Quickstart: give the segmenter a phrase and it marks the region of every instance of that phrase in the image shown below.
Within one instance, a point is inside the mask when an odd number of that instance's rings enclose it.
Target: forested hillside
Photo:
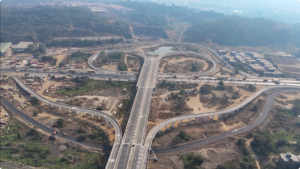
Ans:
[[[1,7],[1,42],[10,41],[16,43],[21,40],[34,41],[41,41],[43,42],[52,38],[52,37],[69,36],[92,36],[96,34],[107,33],[113,33],[118,35],[122,35],[127,38],[131,38],[131,34],[128,25],[120,22],[116,21],[112,23],[105,18],[96,13],[89,11],[88,9],[79,7],[37,6],[38,7],[28,8],[6,7]]]
[[[222,45],[235,46],[239,45],[248,46],[254,46],[277,45],[285,45],[300,46],[300,25],[288,25],[269,20],[256,18],[253,19],[249,18],[244,18],[235,16],[231,16],[223,19],[206,22],[199,23],[194,25],[187,29],[184,40],[191,42],[201,42],[210,39],[215,43]]]
[[[166,28],[168,25],[168,19],[173,18],[186,22],[198,22],[206,20],[217,19],[225,18],[227,16],[225,15],[220,13],[209,11],[201,11],[197,12],[193,9],[190,9],[186,7],[178,6],[174,5],[170,6],[168,6],[164,4],[159,4],[151,2],[142,2],[134,1],[130,2],[123,1],[119,2],[115,2],[114,4],[120,5],[126,7],[136,10],[132,12],[128,12],[125,16],[129,16],[133,21],[139,22],[145,24],[149,26],[158,26]]]

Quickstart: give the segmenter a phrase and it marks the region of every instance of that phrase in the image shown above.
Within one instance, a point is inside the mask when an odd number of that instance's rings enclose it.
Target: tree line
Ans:
[[[184,40],[191,42],[201,42],[210,39],[211,41],[220,45],[235,46],[241,45],[246,46],[256,46],[279,45],[284,45],[300,46],[300,27],[296,25],[290,25],[265,19],[255,18],[246,18],[235,16],[228,16],[228,17],[221,19],[198,23],[188,28],[185,35]]]
[[[123,37],[130,38],[131,34],[128,25],[122,22],[116,21],[114,23],[110,23],[108,19],[86,8],[80,7],[54,6],[36,6],[31,8],[15,7],[1,7],[1,42],[6,41],[10,41],[14,43],[18,43],[20,41],[37,41],[44,42],[51,39],[53,37],[60,37],[64,36],[67,37],[90,36],[94,36],[99,33],[112,33],[125,36]]]
[[[46,46],[49,47],[91,47],[103,45],[108,44],[112,44],[121,43],[122,41],[122,39],[118,39],[112,38],[111,39],[107,39],[103,40],[100,39],[96,40],[90,40],[84,39],[86,40],[76,39],[52,39],[46,42]]]
[[[170,6],[163,4],[159,4],[152,2],[125,1],[121,1],[119,2],[114,2],[114,4],[120,5],[126,7],[134,9],[134,11],[123,14],[122,12],[122,17],[126,16],[133,20],[133,21],[142,23],[148,26],[157,26],[161,27],[168,28],[168,18],[175,18],[185,22],[189,22],[192,23],[198,21],[198,22],[203,21],[209,19],[218,19],[226,17],[224,14],[211,11],[197,11],[194,9],[190,9],[186,7],[174,5]]]

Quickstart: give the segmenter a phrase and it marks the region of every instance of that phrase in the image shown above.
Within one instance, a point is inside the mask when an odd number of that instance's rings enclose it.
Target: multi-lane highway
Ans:
[[[141,71],[139,79],[137,85],[137,91],[128,122],[125,131],[120,149],[116,160],[116,164],[114,168],[119,168],[117,169],[126,168],[132,168],[133,163],[142,148],[145,134],[148,117],[149,110],[150,110],[151,99],[152,93],[155,87],[157,73],[159,60],[158,58],[149,58],[145,60],[144,65]]]
[[[170,148],[158,149],[154,149],[154,152],[157,153],[168,153],[181,150],[188,149],[192,148],[196,146],[201,146],[207,144],[226,138],[236,135],[244,133],[252,130],[260,125],[266,120],[268,113],[269,113],[273,103],[274,98],[283,93],[294,92],[297,90],[278,90],[280,91],[275,91],[269,95],[266,101],[263,109],[258,119],[257,119],[252,123],[251,124],[232,131],[227,131],[229,132],[219,135],[218,135],[204,139],[195,141],[187,144],[184,144],[180,146]]]
[[[161,54],[157,57],[149,57],[141,52],[132,50],[121,50],[129,53],[137,55],[144,58],[144,63],[138,79],[136,96],[134,101],[124,135],[122,140],[120,127],[116,121],[111,117],[101,112],[96,111],[49,101],[27,88],[18,78],[14,77],[17,83],[19,83],[21,87],[41,101],[52,106],[56,106],[60,108],[64,108],[70,111],[80,111],[105,118],[114,126],[116,133],[116,138],[114,146],[108,162],[107,169],[126,169],[138,169],[147,167],[148,151],[150,149],[152,141],[157,132],[171,123],[186,119],[197,118],[217,115],[218,116],[226,115],[248,104],[262,93],[270,90],[292,88],[300,89],[288,85],[299,85],[294,81],[287,81],[280,86],[270,87],[256,93],[252,96],[248,98],[242,103],[234,108],[217,112],[206,113],[175,117],[164,121],[160,123],[151,130],[145,140],[145,136],[152,94],[156,84],[159,62],[163,57],[168,56],[182,54],[186,54],[197,57],[203,58],[211,62],[212,66],[211,69],[204,72],[196,73],[192,73],[188,75],[176,74],[161,74],[158,76],[165,78],[173,77],[174,75],[184,79],[169,79],[167,80],[178,82],[218,82],[218,79],[206,79],[192,80],[191,77],[209,75],[217,70],[217,63],[224,59],[216,52],[214,50],[202,45],[187,43],[169,43],[167,42],[160,45],[188,45],[204,49],[210,52],[218,60],[198,53],[182,51],[184,52],[173,52]],[[95,74],[86,74],[85,72],[73,73],[76,76],[90,76],[111,78],[115,78],[124,79],[133,80],[134,73],[123,72],[103,70],[93,66],[93,62],[99,54],[95,54],[89,59],[88,64],[92,69],[97,70]],[[195,142],[180,147],[179,149],[189,148],[198,144],[202,145],[208,142],[231,136],[232,135],[225,135],[209,138],[203,141]],[[243,82],[239,79],[232,80],[224,83],[241,83],[268,84],[264,82],[260,82],[263,78],[258,78],[240,71],[240,73],[246,77],[260,79],[257,81],[251,81]],[[47,74],[67,74],[67,70],[62,72],[54,70],[47,72],[36,72],[34,73]],[[101,50],[108,49],[108,47],[102,47],[100,48],[92,48],[81,50],[84,51]],[[238,132],[230,132],[236,134],[242,131],[250,130],[255,127],[251,126],[241,130],[237,130]],[[271,96],[276,97],[272,94],[267,100],[264,111],[267,111],[270,100]],[[164,150],[156,150],[156,152],[168,152],[172,150],[166,149]],[[120,45],[117,47],[124,47],[137,46],[134,44],[132,45]],[[138,44],[141,45],[150,45],[158,43],[147,43]],[[255,122],[254,126],[260,124],[261,116],[259,122]],[[21,70],[24,72],[29,72],[33,70]],[[231,69],[234,69],[228,64],[226,65]],[[12,71],[8,69],[2,69],[6,71]]]
[[[157,133],[163,128],[169,124],[178,121],[187,119],[198,118],[202,117],[206,119],[205,117],[212,116],[218,116],[230,113],[241,108],[245,106],[261,94],[271,90],[275,91],[270,94],[265,102],[263,110],[259,117],[251,124],[245,127],[232,131],[228,131],[227,133],[219,135],[196,141],[171,148],[159,149],[154,150],[155,153],[166,153],[188,149],[193,148],[191,147],[199,146],[214,142],[231,136],[240,134],[251,130],[260,125],[267,117],[268,112],[269,112],[274,99],[278,95],[286,92],[295,91],[299,91],[300,87],[283,87],[277,86],[279,87],[271,87],[261,90],[254,95],[249,98],[239,105],[233,108],[227,110],[223,110],[218,112],[214,112],[202,114],[197,114],[175,117],[171,118],[164,121],[160,123],[153,128],[151,130],[148,134],[144,146],[144,150],[143,155],[140,162],[142,164],[142,168],[147,168],[147,164],[150,151],[151,147],[152,141]]]
[[[24,120],[31,124],[31,125],[36,126],[41,130],[49,134],[52,134],[55,130],[36,121],[36,120],[24,113],[19,110],[7,100],[4,98],[0,98],[1,102],[10,110],[16,115],[20,117]],[[82,140],[77,138],[70,135],[63,136],[63,133],[60,132],[55,135],[68,141],[74,142],[74,143],[83,145],[89,147],[99,150],[101,150],[103,149],[103,145],[92,142],[86,140]]]
[[[238,84],[242,85],[251,84],[255,85],[270,86],[300,86],[300,81],[296,81],[286,80],[280,81],[280,84],[277,84],[271,81],[265,82],[261,80],[254,80],[236,81],[230,81],[226,80],[228,81],[222,81],[226,84],[234,84],[238,85]],[[217,83],[221,81],[219,80],[210,80],[200,79],[196,80],[190,79],[166,79],[166,81],[177,83]]]
[[[76,106],[72,106],[64,104],[51,101],[46,99],[38,94],[34,91],[27,87],[18,77],[14,76],[12,76],[12,77],[19,86],[25,91],[29,93],[40,101],[48,105],[52,106],[57,107],[60,109],[64,108],[70,111],[75,111],[77,115],[79,112],[83,112],[84,116],[87,113],[91,115],[92,116],[96,115],[100,120],[100,117],[104,118],[106,122],[107,120],[114,128],[115,132],[115,136],[114,145],[112,150],[110,156],[107,166],[107,167],[112,166],[110,167],[114,166],[114,162],[118,152],[120,144],[122,140],[122,132],[120,127],[118,123],[114,118],[107,114],[106,113],[90,109],[78,107]]]

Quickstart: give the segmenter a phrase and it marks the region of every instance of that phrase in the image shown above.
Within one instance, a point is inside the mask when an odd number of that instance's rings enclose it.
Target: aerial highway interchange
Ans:
[[[146,130],[152,95],[155,90],[156,82],[163,79],[177,83],[191,83],[195,82],[216,83],[219,81],[216,77],[208,77],[217,70],[218,64],[222,59],[220,55],[212,49],[202,45],[187,43],[181,43],[165,42],[159,45],[191,45],[209,51],[215,57],[212,57],[192,52],[181,51],[166,53],[156,56],[149,56],[140,51],[132,50],[114,50],[113,52],[122,52],[139,56],[144,59],[144,63],[139,75],[138,79],[135,78],[136,73],[123,72],[117,71],[109,71],[93,66],[93,61],[99,54],[93,55],[88,61],[90,68],[96,71],[92,74],[85,71],[75,73],[74,76],[86,76],[119,80],[137,80],[137,88],[135,99],[132,106],[128,122],[124,133],[122,133],[120,126],[114,118],[107,114],[99,111],[53,102],[46,99],[30,89],[16,76],[11,76],[19,86],[42,102],[48,105],[58,107],[59,109],[63,108],[76,113],[81,112],[87,113],[91,116],[96,116],[104,118],[108,123],[114,127],[116,138],[106,168],[109,169],[134,169],[147,168],[152,141],[159,132],[160,135],[162,129],[168,130],[167,124],[172,124],[174,128],[174,122],[188,119],[190,124],[191,119],[196,121],[200,118],[207,120],[207,117],[216,116],[223,117],[233,115],[256,98],[265,92],[272,91],[265,102],[263,111],[258,119],[251,124],[235,131],[223,134],[181,145],[175,148],[167,148],[154,150],[155,153],[162,153],[189,149],[196,146],[201,146],[222,139],[249,131],[260,125],[265,120],[272,105],[273,99],[279,94],[300,89],[300,81],[292,80],[281,80],[280,85],[272,83],[272,80],[265,82],[262,78],[253,76],[241,71],[239,73],[248,79],[238,78],[229,78],[228,81],[224,80],[225,83],[248,84],[269,85],[269,87],[258,91],[238,105],[232,108],[214,112],[201,112],[201,114],[186,115],[175,117],[165,120],[157,125],[146,135]],[[212,63],[212,67],[207,71],[199,73],[181,74],[158,74],[160,60],[164,57],[177,55],[184,54],[207,59]],[[41,74],[64,75],[69,73],[66,71],[50,70],[46,72],[27,69],[23,69],[19,72]],[[18,115],[30,123],[37,123],[29,117],[21,116],[22,112],[16,110],[4,99],[0,100]],[[13,74],[14,70],[9,69],[7,65],[1,65],[1,71]],[[86,142],[77,143],[98,149],[102,148],[101,146],[97,147],[94,143]],[[83,49],[83,51],[101,50],[105,50],[106,46],[99,48]],[[78,142],[70,136],[63,138],[73,142]],[[39,128],[51,132],[50,128],[40,125]],[[136,45],[120,45],[117,47],[129,48]],[[149,45],[154,43],[149,42],[137,45]],[[226,65],[231,69],[231,65]],[[197,75],[197,79],[193,78]]]

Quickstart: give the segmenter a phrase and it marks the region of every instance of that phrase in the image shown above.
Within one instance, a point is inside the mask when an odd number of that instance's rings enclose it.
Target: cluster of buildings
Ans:
[[[238,62],[243,64],[250,68],[253,72],[257,73],[262,72],[266,75],[273,76],[280,76],[283,74],[278,70],[276,69],[272,63],[267,60],[260,54],[248,52],[240,52],[232,51],[229,53],[225,50],[220,50],[217,52],[221,55],[223,55],[224,60],[229,62],[229,63],[233,65],[237,63]]]
[[[278,162],[281,167],[285,169],[299,169],[300,167],[300,155],[297,155],[299,156],[293,154],[289,152],[285,153],[281,153]]]
[[[40,63],[37,59],[32,58],[28,59],[27,58],[25,63],[24,63],[22,58],[17,58],[19,59],[15,59],[8,62],[12,67],[10,68],[15,69],[18,67],[12,65],[21,65],[29,62],[32,64],[28,66],[30,67],[28,68],[45,68],[45,64],[44,63]]]
[[[15,52],[21,52],[26,50],[28,46],[28,45],[32,44],[33,46],[34,42],[20,42],[12,48],[13,44],[14,43],[8,42],[4,43],[2,43],[0,44],[1,48],[1,51],[0,56],[5,56],[5,55],[8,50],[8,49],[13,48],[11,49]]]

